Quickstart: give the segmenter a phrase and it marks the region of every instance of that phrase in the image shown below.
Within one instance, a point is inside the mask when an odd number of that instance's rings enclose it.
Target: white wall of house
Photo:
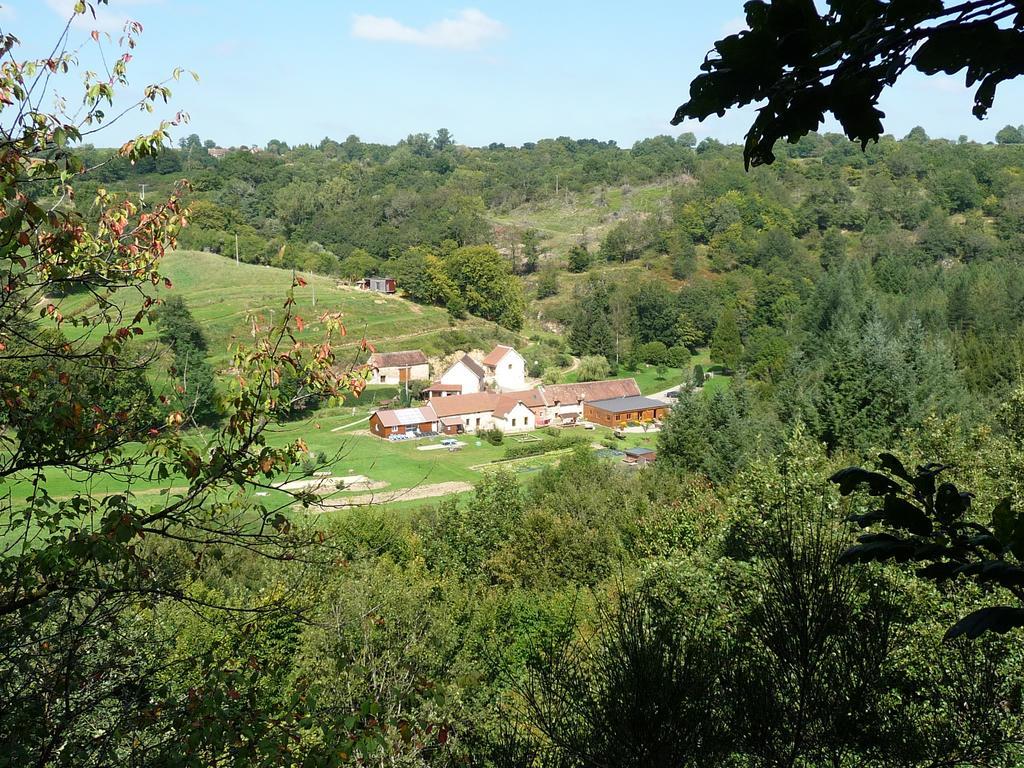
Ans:
[[[526,367],[524,358],[514,349],[509,349],[495,367],[493,377],[497,388],[502,391],[514,391],[526,389],[525,379]]]
[[[465,432],[470,433],[474,433],[480,430],[484,430],[492,428],[495,423],[492,410],[468,414],[463,414],[458,416],[462,421]]]
[[[517,403],[517,405],[504,415],[502,418],[494,417],[493,422],[493,426],[506,433],[515,433],[531,431],[536,428],[536,418],[533,412],[522,403]]]
[[[577,420],[582,419],[583,413],[583,404],[575,401],[553,405],[547,409],[547,416],[553,423],[557,424],[563,419],[570,419],[574,416]]]
[[[377,384],[396,384],[407,379],[401,379],[401,367],[393,366],[395,367],[384,367],[373,370],[370,383]],[[429,364],[421,364],[408,367],[408,381],[424,381],[429,380],[430,373],[429,368]]]
[[[460,359],[450,367],[441,377],[440,382],[446,384],[453,384],[462,386],[461,394],[470,394],[482,391],[481,382],[477,374],[470,370]]]

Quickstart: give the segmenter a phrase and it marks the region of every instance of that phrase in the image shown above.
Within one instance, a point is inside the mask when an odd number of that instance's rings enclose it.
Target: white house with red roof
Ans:
[[[449,386],[447,390],[451,394],[453,386],[459,386],[457,394],[474,394],[484,390],[486,374],[484,368],[467,354],[465,354],[445,371],[436,384]]]
[[[514,348],[504,345],[497,345],[482,361],[488,383],[493,383],[497,390],[506,392],[523,390],[526,386],[526,363],[524,359]]]

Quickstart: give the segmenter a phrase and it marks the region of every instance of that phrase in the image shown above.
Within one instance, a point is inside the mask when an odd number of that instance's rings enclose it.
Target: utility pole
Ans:
[[[309,282],[312,292],[312,305],[315,309],[316,304],[315,285],[314,277],[311,273],[310,277]]]
[[[140,203],[144,205],[145,199],[145,189],[148,184],[142,183],[139,184],[140,190]]]
[[[238,236],[236,232],[235,237],[235,253],[236,267],[239,263],[239,247]]]

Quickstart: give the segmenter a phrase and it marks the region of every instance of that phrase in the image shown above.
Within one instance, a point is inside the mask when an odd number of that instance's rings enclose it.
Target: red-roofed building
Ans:
[[[430,373],[428,359],[422,351],[418,350],[392,352],[376,352],[371,355],[367,363],[372,372],[371,384],[391,384],[429,380]]]
[[[486,374],[487,381],[492,382],[499,391],[517,391],[525,388],[525,382],[526,364],[524,359],[514,348],[504,345],[497,345],[482,361]]]

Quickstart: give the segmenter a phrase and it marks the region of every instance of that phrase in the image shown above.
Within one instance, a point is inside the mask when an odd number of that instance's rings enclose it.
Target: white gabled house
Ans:
[[[515,433],[531,431],[536,428],[536,417],[533,411],[521,400],[514,397],[500,397],[493,413],[492,420],[493,427],[498,429],[505,433]]]
[[[498,345],[482,360],[486,375],[486,382],[494,384],[498,391],[519,391],[525,389],[526,361],[512,346]]]
[[[438,382],[444,385],[453,385],[461,387],[459,393],[463,395],[477,393],[484,390],[485,380],[485,372],[483,368],[466,353],[445,371]]]

